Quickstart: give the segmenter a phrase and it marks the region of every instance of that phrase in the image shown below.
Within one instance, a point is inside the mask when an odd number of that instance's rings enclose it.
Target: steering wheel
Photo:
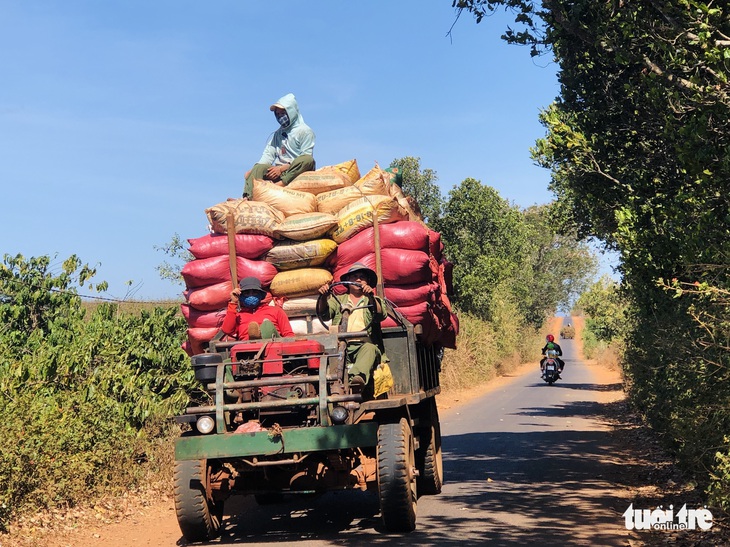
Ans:
[[[336,289],[340,287],[346,287],[350,285],[360,286],[360,284],[352,281],[339,281],[331,284],[326,292],[320,294],[317,300],[316,307],[317,317],[325,329],[327,328],[325,316],[327,317],[329,308],[328,303],[330,296],[337,296]],[[348,310],[344,310],[342,304],[338,298],[334,299],[342,315],[344,311],[354,311],[358,309],[368,309],[371,311],[370,318],[370,322],[362,329],[367,331],[370,327],[375,317],[376,309],[374,294],[368,295],[368,303]],[[339,294],[345,294],[340,289]]]

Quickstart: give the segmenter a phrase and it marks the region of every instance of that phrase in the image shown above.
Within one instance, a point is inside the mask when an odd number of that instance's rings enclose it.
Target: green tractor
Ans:
[[[192,356],[191,363],[208,401],[190,406],[177,421],[189,425],[175,444],[174,498],[179,525],[187,542],[207,541],[219,535],[226,500],[235,495],[253,495],[259,503],[272,503],[288,495],[312,495],[334,490],[354,489],[377,492],[384,529],[393,532],[411,532],[416,526],[418,495],[440,493],[443,479],[440,427],[435,395],[440,392],[439,380],[441,353],[437,346],[425,347],[419,340],[419,327],[411,324],[390,306],[388,313],[397,326],[382,328],[382,346],[388,357],[393,386],[381,396],[348,384],[346,350],[347,341],[368,339],[367,328],[361,332],[333,332],[267,340],[239,341],[212,341],[205,353]]]

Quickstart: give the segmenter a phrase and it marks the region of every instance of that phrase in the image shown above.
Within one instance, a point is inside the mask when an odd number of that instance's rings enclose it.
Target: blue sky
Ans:
[[[303,116],[316,133],[315,158],[319,167],[356,158],[363,174],[377,162],[386,167],[395,157],[414,156],[437,173],[443,195],[469,176],[497,189],[501,196],[520,207],[550,202],[549,172],[532,164],[528,148],[545,133],[537,114],[559,94],[555,65],[547,58],[531,59],[526,48],[507,45],[498,38],[510,21],[502,12],[478,25],[465,13],[447,36],[456,15],[449,0],[345,1],[131,0],[104,3],[97,0],[3,0],[0,9],[0,175],[5,205],[0,220],[0,253],[56,256],[58,264],[73,253],[99,270],[95,281],[109,281],[108,297],[125,297],[131,280],[136,299],[179,298],[182,288],[160,278],[155,268],[167,258],[157,249],[178,233],[184,240],[207,234],[206,208],[242,193],[243,174],[256,161],[276,124],[268,105],[290,91],[296,95]]]

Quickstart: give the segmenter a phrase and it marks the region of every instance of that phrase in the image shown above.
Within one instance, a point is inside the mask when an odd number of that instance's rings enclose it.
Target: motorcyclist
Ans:
[[[559,369],[559,373],[562,373],[565,365],[564,361],[559,357],[562,356],[562,350],[559,344],[556,343],[553,335],[549,333],[546,337],[546,343],[541,351],[544,357],[540,360],[540,368],[544,377],[544,366],[547,359],[547,351],[551,350],[555,351],[557,356],[556,359]]]

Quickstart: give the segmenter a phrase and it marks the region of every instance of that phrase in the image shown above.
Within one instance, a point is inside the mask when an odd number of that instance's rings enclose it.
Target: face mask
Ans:
[[[254,295],[248,295],[240,300],[244,307],[252,308],[258,306],[261,301],[261,297]]]
[[[281,127],[285,127],[289,125],[289,120],[290,122],[288,115],[285,113],[280,116],[276,116],[276,118]]]

